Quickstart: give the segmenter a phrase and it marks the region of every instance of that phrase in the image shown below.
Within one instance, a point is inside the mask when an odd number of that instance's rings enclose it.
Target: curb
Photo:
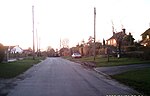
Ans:
[[[102,75],[108,79],[110,79],[112,78],[108,75],[100,71],[95,68],[93,68],[94,71],[99,74]]]

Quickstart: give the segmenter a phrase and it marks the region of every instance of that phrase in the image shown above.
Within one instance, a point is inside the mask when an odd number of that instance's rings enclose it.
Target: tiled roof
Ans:
[[[150,28],[148,29],[143,33],[140,35],[145,35],[149,34],[150,36]]]
[[[117,32],[119,33],[114,33],[112,37],[107,40],[107,41],[111,39],[115,39],[120,38],[126,35],[124,32]]]

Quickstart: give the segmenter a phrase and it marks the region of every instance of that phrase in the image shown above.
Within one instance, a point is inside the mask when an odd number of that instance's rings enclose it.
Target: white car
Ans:
[[[82,57],[80,53],[73,53],[72,56],[72,58],[81,58]]]

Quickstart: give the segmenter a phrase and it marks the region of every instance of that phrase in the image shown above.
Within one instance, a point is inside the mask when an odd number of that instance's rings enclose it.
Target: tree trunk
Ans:
[[[120,58],[121,56],[121,42],[120,40],[118,47],[118,52],[119,50],[118,55],[117,57]]]

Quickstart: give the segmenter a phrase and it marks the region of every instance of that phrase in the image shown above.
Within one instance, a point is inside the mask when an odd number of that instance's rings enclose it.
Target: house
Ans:
[[[60,56],[70,56],[71,55],[70,50],[69,48],[62,48],[58,51],[60,52]]]
[[[148,29],[142,34],[141,33],[142,38],[141,45],[148,46],[150,46],[150,28]]]
[[[29,47],[28,49],[24,49],[23,52],[25,56],[32,56],[32,54],[33,50]]]
[[[19,57],[19,53],[20,55],[23,51],[21,47],[20,48],[18,44],[17,46],[4,46],[5,50],[5,60],[3,61],[7,61],[11,59],[18,58]]]
[[[14,47],[9,49],[10,51],[10,53],[22,53],[23,51],[24,50],[20,47],[18,46],[20,45],[18,45],[14,46]]]
[[[121,32],[113,32],[113,36],[107,40],[106,41],[106,45],[117,46],[117,42],[123,39],[123,37],[127,35],[125,31],[127,30],[123,29],[122,30]]]

